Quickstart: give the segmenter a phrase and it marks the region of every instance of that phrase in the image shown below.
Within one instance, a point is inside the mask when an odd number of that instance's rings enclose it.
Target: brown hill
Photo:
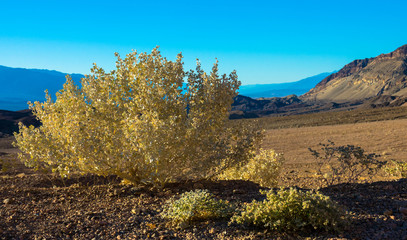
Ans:
[[[353,61],[345,66],[339,71],[327,77],[323,80],[315,87],[301,97],[304,100],[328,101],[341,102],[347,102],[361,100],[374,97],[388,96],[401,97],[407,96],[407,45],[405,45],[388,54],[382,54],[376,57]]]
[[[262,98],[257,99],[253,99],[249,97],[239,95],[234,99],[234,103],[232,105],[232,110],[230,116],[231,119],[250,118],[255,118],[272,114],[285,113],[292,111],[292,109],[300,109],[306,107],[306,104],[301,101],[296,95],[291,95],[284,97]]]
[[[21,122],[26,125],[28,126],[30,125],[39,126],[39,122],[33,115],[31,111],[32,110],[13,111],[0,110],[0,137],[4,137],[14,134],[12,133],[18,131],[18,123]]]

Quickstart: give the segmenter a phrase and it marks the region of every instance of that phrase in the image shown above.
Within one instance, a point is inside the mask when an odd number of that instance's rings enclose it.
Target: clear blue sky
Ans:
[[[138,1],[87,1],[83,0],[59,1],[29,1],[1,0],[0,5],[0,65],[16,67],[50,69],[70,73],[88,73],[94,62],[108,70],[113,70],[115,60],[114,51],[124,55],[134,49],[148,52],[158,44],[163,55],[170,59],[175,59],[176,53],[183,52],[186,69],[193,68],[196,58],[200,59],[205,69],[209,71],[215,59],[219,59],[222,72],[229,72],[236,69],[243,84],[270,83],[294,81],[324,72],[338,70],[352,60],[374,56],[392,51],[402,45],[407,44],[406,18],[407,1],[403,0],[361,0],[336,0],[248,1],[178,1],[174,0]]]

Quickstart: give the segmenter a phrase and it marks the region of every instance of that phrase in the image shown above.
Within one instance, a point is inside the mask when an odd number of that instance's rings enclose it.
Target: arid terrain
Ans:
[[[329,139],[337,145],[353,145],[362,147],[366,152],[380,154],[384,160],[390,160],[407,161],[407,143],[404,138],[407,134],[407,119],[391,120],[375,122],[336,125],[298,128],[272,129],[266,131],[266,137],[264,143],[264,148],[272,148],[279,152],[284,154],[286,161],[286,168],[287,174],[282,174],[286,176],[289,172],[294,171],[292,174],[296,174],[302,176],[313,175],[315,167],[315,160],[308,149],[311,148],[316,150],[320,148],[318,143],[327,143]],[[389,177],[384,172],[380,172],[375,180],[389,180]],[[306,187],[310,187],[309,183],[302,183]]]
[[[210,221],[197,224],[184,229],[175,229],[160,217],[161,206],[169,198],[193,189],[208,189],[219,198],[235,202],[249,202],[253,199],[263,199],[258,191],[260,187],[254,183],[242,181],[205,181],[169,184],[162,190],[120,184],[120,180],[114,177],[78,176],[63,180],[52,174],[38,173],[26,168],[16,160],[17,149],[11,146],[12,138],[0,138],[0,156],[3,170],[0,175],[0,239],[307,239],[407,239],[407,217],[398,210],[407,206],[407,184],[405,179],[389,176],[382,172],[371,183],[349,184],[341,184],[319,189],[325,194],[330,196],[351,212],[351,226],[342,233],[311,232],[307,233],[279,233],[227,224],[225,221]],[[269,127],[262,147],[271,148],[284,154],[286,160],[279,184],[284,187],[291,186],[309,189],[319,187],[314,176],[315,164],[308,147],[318,149],[318,143],[332,140],[338,145],[350,144],[360,146],[368,152],[374,152],[382,155],[384,159],[407,160],[407,143],[405,139],[407,132],[407,119],[366,122],[360,117],[361,123],[327,125],[308,127],[291,127],[272,129],[272,123],[263,125]],[[303,120],[309,118],[309,115],[303,115]],[[277,120],[269,118],[261,121]]]

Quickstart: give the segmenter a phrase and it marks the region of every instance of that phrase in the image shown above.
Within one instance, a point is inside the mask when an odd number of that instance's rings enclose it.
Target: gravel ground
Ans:
[[[385,182],[377,182],[366,184],[344,184],[321,189],[323,193],[330,196],[352,213],[352,223],[349,229],[341,233],[332,233],[316,232],[300,235],[293,233],[278,233],[232,225],[228,226],[227,221],[210,221],[197,224],[184,229],[171,228],[159,215],[161,207],[166,200],[175,195],[194,189],[208,189],[218,197],[232,202],[239,201],[248,202],[254,199],[261,199],[258,185],[243,181],[210,181],[190,182],[168,185],[161,191],[145,187],[139,188],[120,184],[120,180],[113,177],[77,176],[65,181],[50,175],[43,175],[28,171],[0,174],[0,239],[308,239],[407,239],[407,216],[400,212],[400,208],[407,208],[407,179]]]

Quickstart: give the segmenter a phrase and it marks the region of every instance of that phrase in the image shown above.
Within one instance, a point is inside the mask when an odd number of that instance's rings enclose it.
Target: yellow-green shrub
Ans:
[[[182,193],[179,199],[172,198],[166,202],[161,213],[162,217],[171,221],[173,225],[182,225],[187,226],[194,222],[203,221],[213,219],[218,219],[231,217],[233,214],[234,208],[226,201],[216,199],[213,194],[205,190],[198,189],[193,191]]]
[[[228,169],[222,173],[219,177],[219,179],[230,180],[236,179],[243,180],[249,180],[259,184],[265,187],[273,187],[277,186],[279,175],[280,175],[281,167],[284,162],[283,156],[270,149],[268,150],[261,149],[257,155],[252,158],[245,164],[239,165]]]
[[[240,213],[233,216],[231,222],[259,227],[282,232],[310,231],[315,230],[335,231],[346,225],[346,221],[345,212],[334,202],[327,196],[325,196],[318,192],[311,191],[305,192],[291,188],[287,190],[281,189],[275,193],[271,190],[262,192],[267,198],[263,201],[258,201],[254,200],[250,203],[246,203]]]
[[[393,160],[392,160],[388,162],[384,168],[385,172],[390,175],[392,176],[405,178],[406,176],[407,178],[407,163],[405,162]]]
[[[96,65],[91,69],[92,73],[81,80],[81,87],[75,85],[69,76],[63,88],[58,92],[55,102],[47,93],[47,102],[30,104],[30,108],[43,125],[37,128],[20,125],[20,134],[15,134],[16,144],[22,151],[20,157],[27,166],[37,168],[49,168],[65,176],[73,172],[92,173],[100,175],[116,175],[135,184],[149,184],[162,185],[166,182],[192,178],[207,178],[215,176],[224,170],[239,163],[243,164],[253,157],[262,135],[254,126],[242,126],[232,122],[228,118],[231,105],[240,85],[235,71],[228,76],[218,74],[218,62],[215,63],[210,74],[206,74],[197,62],[196,71],[184,72],[182,57],[180,53],[174,62],[162,57],[157,48],[149,54],[133,52],[122,59],[117,54],[116,70],[107,73]],[[183,80],[187,81],[185,88]]]

